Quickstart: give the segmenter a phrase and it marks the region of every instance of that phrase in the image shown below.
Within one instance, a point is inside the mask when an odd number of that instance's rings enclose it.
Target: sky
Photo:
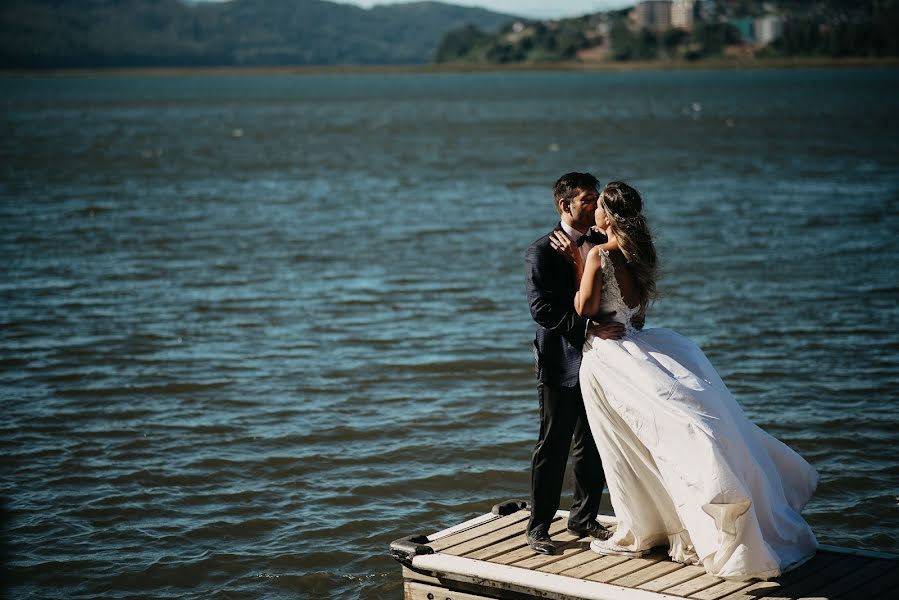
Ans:
[[[612,9],[635,5],[638,0],[485,0],[438,0],[450,4],[481,7],[498,12],[519,16],[542,19],[553,19],[577,16]],[[413,1],[417,0],[330,0],[345,4],[353,4],[367,8],[377,4],[394,4]],[[223,1],[221,0],[192,0],[196,1]]]

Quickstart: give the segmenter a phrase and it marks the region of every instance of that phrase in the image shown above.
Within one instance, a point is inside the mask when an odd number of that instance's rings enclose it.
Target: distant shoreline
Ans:
[[[797,57],[789,58],[753,59],[725,58],[696,60],[604,62],[553,62],[497,64],[429,64],[397,65],[332,65],[310,66],[225,66],[203,67],[180,66],[166,67],[140,67],[16,69],[0,69],[0,76],[8,77],[50,76],[54,77],[117,76],[173,77],[182,76],[255,76],[278,75],[359,74],[500,73],[555,71],[610,72],[669,70],[770,70],[810,68],[899,67],[899,57],[872,58],[858,57],[836,59],[827,57]]]

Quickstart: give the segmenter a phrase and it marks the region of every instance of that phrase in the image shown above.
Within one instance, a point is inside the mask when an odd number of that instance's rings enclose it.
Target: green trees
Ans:
[[[435,57],[435,62],[442,63],[457,62],[470,63],[493,63],[562,61],[575,59],[578,51],[590,46],[583,27],[575,23],[578,19],[574,19],[549,23],[516,21],[508,24],[495,34],[489,34],[470,26],[448,33],[439,47]]]
[[[636,29],[627,9],[552,21],[531,21],[472,8],[434,2],[379,5],[369,10],[324,0],[232,0],[228,2],[189,3],[182,0],[3,0],[0,4],[0,68],[256,65],[406,64],[461,62],[489,64],[586,60],[692,60],[721,55],[729,46],[742,42],[731,22],[741,26],[743,38],[751,41],[754,19],[773,10],[783,24],[782,35],[763,50],[744,44],[740,51],[745,56],[756,50],[756,56],[899,56],[899,0],[736,0],[704,2],[691,31]]]
[[[772,45],[772,53],[785,56],[817,56],[848,57],[853,56],[872,57],[899,56],[899,10],[890,14],[886,14],[878,21],[855,19],[849,19],[832,23],[826,23],[816,18],[803,18],[790,20],[785,23],[783,33]]]
[[[469,22],[491,32],[513,17],[470,7],[431,2],[377,6],[369,10],[350,5],[318,0],[237,0],[191,4],[178,0],[3,0],[0,4],[0,68],[254,65],[417,64],[430,62],[444,34]]]
[[[645,28],[637,29],[627,9],[557,21],[509,24],[494,35],[467,30],[462,37],[478,40],[466,49],[450,44],[454,51],[440,52],[438,62],[478,62],[497,63],[577,60],[580,50],[597,47],[602,51],[590,54],[615,61],[667,59],[698,60],[732,53],[744,57],[789,56],[875,57],[899,55],[899,0],[766,0],[740,0],[706,3],[696,14],[691,31],[675,28],[658,31]],[[760,17],[766,17],[768,30],[782,24],[782,32],[773,42],[761,49],[754,40]],[[600,35],[598,26],[601,22],[604,35]]]
[[[679,28],[670,28],[658,34],[645,28],[635,32],[629,29],[626,23],[622,19],[612,26],[610,34],[612,51],[611,58],[617,61],[685,58],[689,60],[722,55],[725,46],[739,42],[739,34],[735,28],[726,23],[699,23],[691,33]]]
[[[622,61],[637,59],[637,52],[638,38],[629,28],[627,24],[622,18],[615,21],[610,30],[609,38],[612,50],[612,56],[613,60]]]
[[[465,59],[484,54],[484,51],[492,37],[470,23],[461,28],[451,31],[444,36],[435,53],[434,61],[439,63]]]
[[[698,48],[699,56],[720,56],[723,52],[726,46],[739,43],[741,41],[739,31],[733,26],[728,23],[704,23],[700,24],[695,27],[691,38]]]

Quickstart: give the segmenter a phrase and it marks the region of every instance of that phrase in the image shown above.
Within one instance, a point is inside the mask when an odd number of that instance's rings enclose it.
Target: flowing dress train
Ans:
[[[618,523],[612,542],[635,551],[665,544],[673,561],[702,565],[711,576],[743,579],[775,577],[813,556],[818,545],[812,530],[799,513],[813,495],[819,474],[800,455],[750,422],[698,345],[670,329],[633,330],[629,321],[635,311],[623,302],[610,256],[602,251],[602,311],[616,311],[615,318],[626,324],[626,336],[619,340],[604,340],[590,336],[585,343],[580,380],[590,426],[602,459],[609,492]]]

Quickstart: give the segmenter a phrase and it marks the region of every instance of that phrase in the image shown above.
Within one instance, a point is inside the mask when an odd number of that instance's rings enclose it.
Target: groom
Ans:
[[[566,464],[571,450],[574,479],[574,494],[567,525],[569,532],[580,537],[608,538],[611,534],[596,521],[605,479],[601,461],[589,428],[579,385],[579,373],[583,343],[588,332],[605,339],[623,337],[624,327],[614,322],[593,322],[575,313],[573,301],[576,291],[574,267],[552,248],[548,233],[529,246],[525,255],[526,289],[531,314],[537,325],[534,349],[540,409],[540,430],[531,465],[531,515],[527,531],[527,544],[537,553],[554,554],[557,548],[549,535],[548,529],[558,509]],[[593,227],[598,199],[598,181],[592,174],[572,172],[562,176],[554,185],[553,194],[560,221],[554,231],[561,231],[578,244],[583,257],[595,243],[605,242],[603,234],[587,235]]]

